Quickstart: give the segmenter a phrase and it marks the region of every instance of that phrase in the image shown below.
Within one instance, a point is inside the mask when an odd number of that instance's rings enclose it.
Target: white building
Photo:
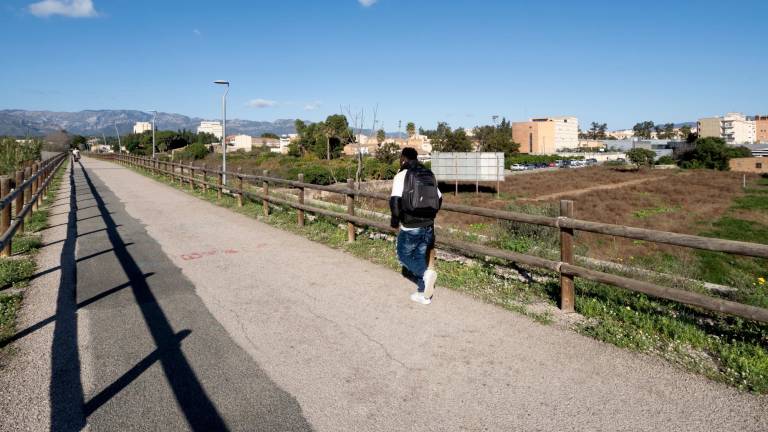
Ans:
[[[249,135],[240,134],[232,137],[228,136],[227,140],[228,146],[228,151],[243,150],[249,152],[252,150],[253,142],[253,138]]]
[[[728,113],[721,117],[701,118],[698,122],[698,127],[700,131],[700,136],[705,137],[718,137],[724,139],[726,143],[732,145],[751,144],[756,141],[756,122],[749,119],[741,113]]]
[[[152,123],[150,122],[136,122],[133,127],[133,133],[136,134],[141,134],[146,131],[151,131],[152,129]]]
[[[555,130],[554,141],[555,149],[566,148],[576,148],[579,146],[578,131],[579,131],[578,120],[576,117],[565,116],[563,117],[550,117],[549,120],[555,122]]]
[[[217,121],[202,121],[197,129],[197,133],[208,133],[213,135],[220,140],[223,134],[223,129],[221,123]]]

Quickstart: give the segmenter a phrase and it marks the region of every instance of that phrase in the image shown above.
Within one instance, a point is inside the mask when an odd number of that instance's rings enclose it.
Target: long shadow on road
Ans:
[[[157,348],[155,357],[160,363],[178,404],[190,426],[194,430],[227,430],[223,419],[209,398],[180,348],[180,336],[175,333],[148,284],[144,274],[127,249],[117,229],[118,225],[114,221],[104,202],[85,169],[81,167],[82,173],[95,200],[105,224],[108,238],[113,248],[113,252],[129,281],[132,291]],[[88,402],[86,414],[93,413],[99,406],[94,402],[99,398],[95,398]],[[105,401],[109,399],[101,398]]]
[[[161,248],[119,204],[106,205],[104,193],[110,203],[120,202],[98,178],[93,179],[81,163],[70,170],[71,193],[67,235],[61,254],[61,276],[56,315],[20,332],[13,339],[21,338],[53,321],[55,325],[52,351],[51,414],[51,431],[80,431],[87,425],[94,430],[171,430],[186,429],[198,431],[255,430],[312,430],[296,400],[277,386],[229,336],[194,292],[194,287],[162,252]],[[83,202],[84,195],[91,195],[101,218],[78,219],[78,195]],[[84,318],[88,323],[88,335],[77,327]],[[84,382],[83,368],[89,369],[89,379]],[[121,219],[119,225],[113,218],[113,214]],[[95,234],[83,237],[82,231]],[[78,318],[78,311],[87,313]]]

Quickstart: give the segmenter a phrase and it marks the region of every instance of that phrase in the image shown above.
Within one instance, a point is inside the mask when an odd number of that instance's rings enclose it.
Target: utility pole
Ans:
[[[114,126],[116,131],[118,142],[118,153],[122,153],[121,138],[120,140],[119,130],[118,130],[116,122],[115,122]]]

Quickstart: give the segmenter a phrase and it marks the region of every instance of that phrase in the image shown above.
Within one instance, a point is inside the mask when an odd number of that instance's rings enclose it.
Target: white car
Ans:
[[[519,164],[514,164],[510,166],[510,170],[515,171],[522,171],[526,170],[526,169],[525,165]]]

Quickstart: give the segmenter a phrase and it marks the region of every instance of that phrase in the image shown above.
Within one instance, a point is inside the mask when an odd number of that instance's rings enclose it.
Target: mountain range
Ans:
[[[76,112],[33,111],[21,110],[0,110],[0,135],[17,136],[41,136],[63,129],[72,134],[78,134],[87,136],[100,135],[114,136],[117,130],[122,136],[132,132],[134,123],[141,121],[152,121],[152,114],[135,110],[88,110]],[[227,134],[243,134],[258,136],[266,132],[281,134],[295,133],[294,119],[281,119],[273,122],[227,119]],[[219,119],[205,119],[172,113],[157,112],[156,124],[157,130],[187,130],[196,131],[201,121]]]

